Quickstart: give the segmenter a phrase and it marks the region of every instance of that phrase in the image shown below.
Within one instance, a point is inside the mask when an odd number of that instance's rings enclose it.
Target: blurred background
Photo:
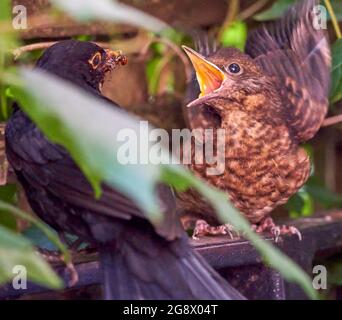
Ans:
[[[260,0],[256,1],[238,0],[214,0],[210,1],[198,0],[127,0],[123,2],[159,18],[174,27],[164,38],[138,28],[122,24],[93,23],[85,24],[76,23],[66,15],[51,9],[48,0],[13,0],[13,6],[20,4],[27,8],[27,30],[20,30],[20,36],[25,47],[18,53],[16,64],[33,64],[44,49],[55,41],[71,38],[98,42],[105,46],[121,50],[128,55],[129,62],[127,66],[118,69],[110,75],[104,86],[104,94],[127,109],[147,119],[157,126],[168,130],[185,127],[182,106],[187,77],[191,74],[191,68],[185,55],[179,48],[182,43],[193,47],[190,35],[193,30],[205,30],[223,46],[234,46],[243,51],[248,32],[261,24],[281,17],[285,10],[296,1],[290,0]],[[321,209],[342,208],[342,148],[341,122],[321,129],[318,135],[305,146],[314,164],[312,175],[307,184],[289,202],[284,208],[278,209],[280,215],[294,217],[308,216]],[[342,46],[331,23],[328,23],[328,28],[334,55],[334,62],[332,78],[331,103],[328,117],[338,115],[342,110]],[[338,20],[342,21],[342,1],[334,0],[331,3]],[[1,104],[1,120],[5,121],[10,113],[10,102]],[[7,187],[9,195],[15,189]],[[11,97],[1,97],[9,101]]]
[[[186,127],[182,109],[187,80],[192,72],[187,58],[180,48],[182,44],[193,46],[190,34],[194,30],[202,30],[209,33],[222,46],[233,46],[243,51],[249,30],[282,16],[285,10],[295,2],[294,0],[210,0],[123,0],[122,2],[152,15],[169,24],[173,29],[163,36],[129,25],[99,22],[83,23],[75,22],[71,17],[51,7],[48,0],[12,0],[12,6],[23,5],[27,10],[27,30],[18,30],[22,47],[15,51],[15,65],[32,65],[41,54],[43,50],[56,41],[70,38],[97,42],[106,47],[122,50],[128,57],[128,65],[113,72],[104,85],[104,94],[128,110],[150,121],[154,125],[168,130]],[[304,146],[310,155],[313,165],[312,175],[306,185],[284,206],[276,210],[276,216],[283,218],[294,218],[307,217],[320,212],[342,208],[342,131],[342,121],[322,128],[315,138]],[[1,150],[0,199],[19,206],[27,211],[30,211],[23,194],[7,164],[4,153],[3,127],[11,112],[12,97],[6,85],[1,85],[0,89]],[[342,114],[342,43],[336,24],[328,23],[328,30],[333,53],[332,85],[331,87],[329,117]],[[17,219],[4,211],[0,216],[0,224],[16,230],[25,230],[34,235],[35,231],[29,228],[27,223]],[[331,4],[340,27],[342,26],[342,0],[331,0]]]

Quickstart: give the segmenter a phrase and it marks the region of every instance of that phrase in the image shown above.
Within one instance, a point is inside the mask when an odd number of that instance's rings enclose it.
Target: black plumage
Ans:
[[[63,147],[50,142],[22,110],[17,106],[6,127],[6,145],[8,159],[25,191],[30,205],[37,215],[58,231],[66,231],[77,235],[81,238],[99,247],[104,277],[105,298],[110,299],[242,299],[241,295],[227,283],[195,252],[189,246],[187,236],[183,230],[176,215],[174,195],[166,185],[159,185],[157,192],[163,204],[165,218],[159,227],[152,226],[132,200],[107,185],[103,185],[103,193],[100,199],[95,199],[92,188],[76,164]],[[120,62],[120,57],[114,53],[104,50],[93,43],[68,40],[59,43],[49,48],[37,62],[37,66],[79,86],[100,99],[106,99],[101,94],[100,89],[104,78],[104,74]],[[112,107],[119,107],[116,103]]]

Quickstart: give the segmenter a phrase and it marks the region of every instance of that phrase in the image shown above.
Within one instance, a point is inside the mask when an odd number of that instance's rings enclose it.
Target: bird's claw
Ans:
[[[77,271],[73,263],[72,262],[68,262],[66,265],[66,267],[70,274],[70,279],[68,283],[69,287],[73,287],[79,280],[79,276]]]
[[[222,225],[218,226],[211,226],[204,220],[197,220],[196,223],[193,233],[192,237],[194,240],[198,240],[200,236],[211,235],[228,235],[232,240],[234,237],[232,231],[234,231],[233,227],[231,225],[227,224]]]
[[[79,276],[77,271],[72,261],[65,263],[64,257],[64,256],[55,251],[51,251],[44,249],[40,248],[39,247],[37,251],[39,255],[41,255],[47,262],[52,263],[64,263],[66,264],[66,269],[70,274],[70,279],[68,283],[69,287],[73,287],[79,280]]]
[[[292,226],[289,226],[283,225],[281,226],[275,226],[275,227],[271,229],[271,234],[274,235],[274,239],[276,243],[278,242],[280,237],[284,235],[297,235],[297,236],[300,242],[302,240],[302,236],[300,232],[296,227]]]
[[[301,241],[302,240],[302,236],[300,232],[296,227],[292,226],[280,225],[282,226],[277,226],[274,222],[272,218],[268,217],[261,224],[257,225],[252,225],[252,230],[256,232],[257,233],[270,232],[273,237],[275,242],[278,243],[278,242],[281,237],[281,236],[288,235],[297,235],[299,240]]]

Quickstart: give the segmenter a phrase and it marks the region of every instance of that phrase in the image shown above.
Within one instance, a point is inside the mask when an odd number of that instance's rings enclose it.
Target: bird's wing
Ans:
[[[314,28],[320,23],[313,8],[320,3],[316,0],[305,0],[299,2],[288,10],[282,19],[251,32],[247,40],[246,53],[260,63],[266,73],[275,80],[278,85],[284,107],[284,113],[289,125],[299,142],[305,141],[313,137],[321,125],[327,112],[328,102],[328,95],[330,84],[330,71],[331,59],[329,46],[325,30]]]
[[[95,198],[93,189],[83,174],[65,149],[59,145],[53,144],[47,140],[39,129],[18,109],[17,114],[13,116],[6,129],[6,151],[10,162],[16,171],[32,186],[37,190],[42,190],[52,195],[68,205],[95,214],[103,215],[121,219],[128,220],[134,217],[145,218],[144,214],[132,200],[107,185],[103,185],[103,192],[99,199]],[[174,238],[181,234],[181,227],[178,228],[177,220],[174,208],[175,207],[174,198],[171,190],[165,186],[160,186],[157,191],[163,203],[165,217],[163,223],[156,228],[157,233],[166,238]]]

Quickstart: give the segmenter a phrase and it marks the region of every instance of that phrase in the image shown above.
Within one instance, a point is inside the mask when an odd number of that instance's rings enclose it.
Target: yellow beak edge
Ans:
[[[219,88],[222,84],[226,77],[225,75],[217,66],[206,59],[200,54],[188,47],[182,45],[182,47],[190,59],[193,65],[196,73],[197,80],[199,84],[201,92],[200,97],[204,96],[214,91]]]

